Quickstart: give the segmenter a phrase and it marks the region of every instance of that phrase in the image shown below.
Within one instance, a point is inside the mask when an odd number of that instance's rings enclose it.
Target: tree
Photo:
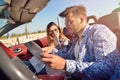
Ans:
[[[116,12],[120,12],[120,3],[118,3],[119,7],[113,10],[112,13]]]
[[[28,38],[28,28],[27,24],[25,24],[25,28],[26,38]]]

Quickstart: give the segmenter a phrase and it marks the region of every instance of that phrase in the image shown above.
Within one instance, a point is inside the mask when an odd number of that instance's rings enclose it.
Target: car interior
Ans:
[[[6,46],[2,43],[0,43],[0,75],[1,80],[38,80],[42,78],[44,80],[60,80],[64,78],[61,76],[57,76],[39,75],[35,75],[22,61],[30,59],[33,55],[35,55],[37,54],[33,52],[35,51],[31,51],[31,47],[26,46],[29,45],[34,46],[38,49],[35,50],[41,51],[40,49],[46,46],[47,46],[47,39],[48,38],[44,37],[42,38],[25,43],[24,43],[9,47]],[[10,22],[4,26],[0,29],[0,36],[11,30],[16,27],[27,22],[30,22],[37,12],[41,10],[46,6],[49,1],[49,0],[36,0],[38,4],[39,1],[41,1],[41,3],[40,4],[35,6],[35,7],[30,6],[31,4],[32,3],[36,4],[34,0],[15,0],[11,0],[13,4],[10,4],[12,12],[12,13],[10,12],[11,17],[10,15],[8,18]],[[107,14],[97,19],[94,15],[88,16],[88,22],[91,18],[92,19],[95,21],[92,23],[88,23],[91,25],[95,23],[103,24],[107,26],[109,28],[116,34],[117,38],[117,46],[120,52],[120,12],[115,12],[113,13]],[[13,6],[22,7],[23,12],[19,12],[18,9],[19,11],[18,7],[17,9]],[[28,14],[25,9],[30,9]],[[30,18],[25,19],[24,17],[26,16]],[[11,14],[15,14],[17,16],[15,16]],[[37,7],[40,7],[38,10]],[[32,1],[30,2],[28,1]],[[11,29],[10,27],[11,25]],[[17,12],[19,13],[16,13]],[[33,44],[30,44],[31,43]]]

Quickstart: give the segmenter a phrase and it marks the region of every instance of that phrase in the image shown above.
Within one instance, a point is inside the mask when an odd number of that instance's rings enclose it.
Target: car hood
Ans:
[[[28,22],[31,22],[32,20],[38,12],[39,12],[47,6],[47,3],[51,0],[35,0],[37,1],[31,0],[1,0],[0,5],[0,19],[7,19],[7,23],[3,26],[0,28],[0,36],[1,36],[13,29],[19,26]]]

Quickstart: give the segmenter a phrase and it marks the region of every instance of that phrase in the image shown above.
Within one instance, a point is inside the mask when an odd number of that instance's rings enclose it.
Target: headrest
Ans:
[[[107,26],[109,28],[114,32],[118,31],[116,32],[120,31],[120,12],[117,12],[113,13],[103,16],[99,18],[97,23],[103,24]]]

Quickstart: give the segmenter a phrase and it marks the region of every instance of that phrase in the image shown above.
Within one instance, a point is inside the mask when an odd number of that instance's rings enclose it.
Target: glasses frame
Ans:
[[[50,36],[52,34],[54,34],[54,32],[58,32],[59,30],[60,29],[56,28],[53,30],[49,30],[49,32]]]

